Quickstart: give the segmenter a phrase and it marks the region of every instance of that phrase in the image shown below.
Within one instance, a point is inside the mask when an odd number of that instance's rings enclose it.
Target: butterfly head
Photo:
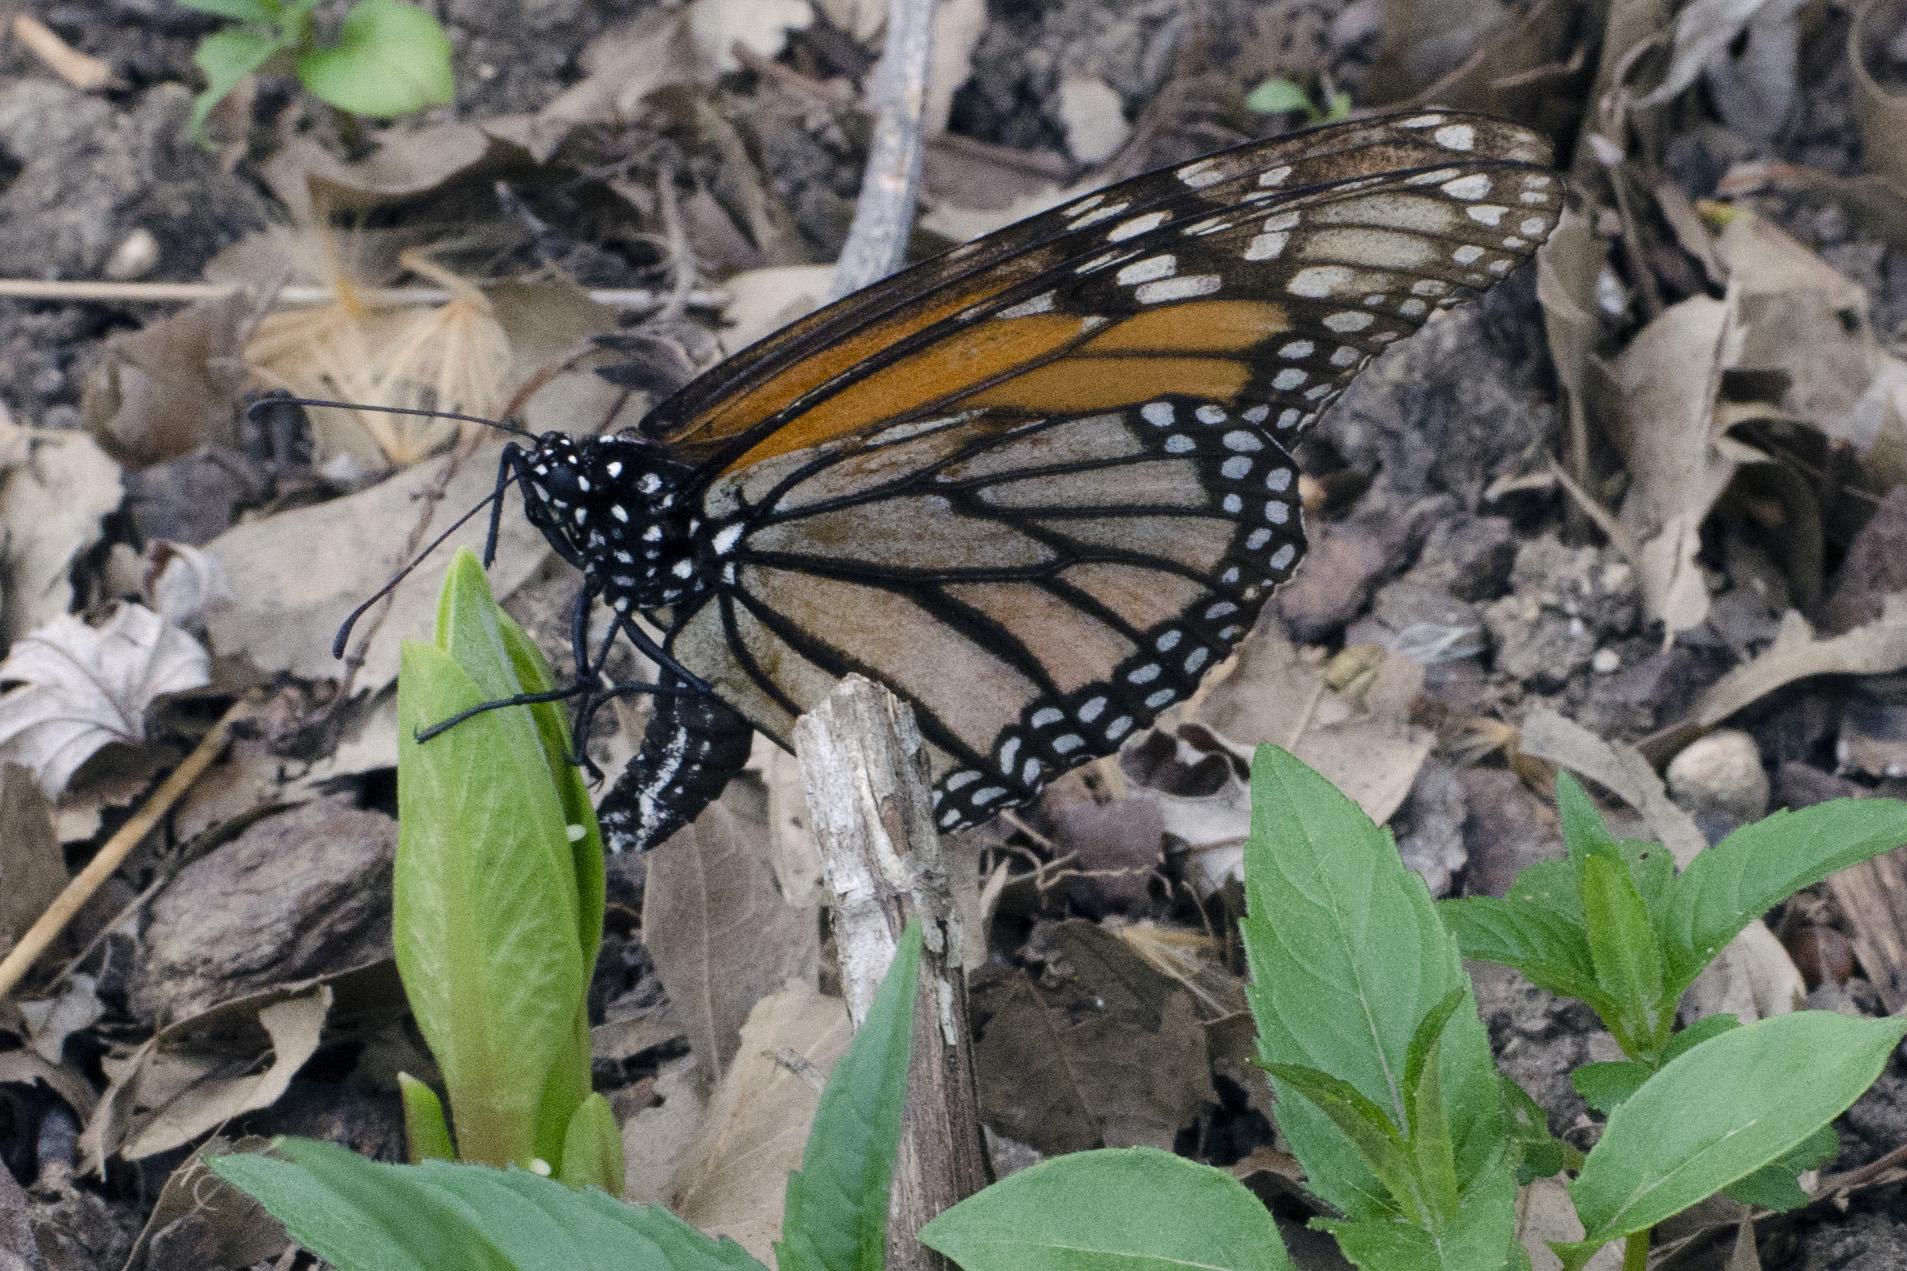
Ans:
[[[682,491],[691,469],[642,438],[624,435],[576,439],[557,431],[539,435],[534,446],[520,450],[515,463],[529,521],[541,531],[558,553],[577,566],[614,609],[647,608],[674,603],[698,590],[692,537],[697,525]]]

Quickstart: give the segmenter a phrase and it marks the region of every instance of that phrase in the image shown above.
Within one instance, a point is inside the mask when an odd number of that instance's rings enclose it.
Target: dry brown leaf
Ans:
[[[220,656],[244,656],[258,671],[329,680],[342,674],[342,665],[331,656],[330,644],[340,621],[406,563],[407,546],[422,515],[430,519],[419,539],[426,542],[494,490],[496,467],[494,451],[480,451],[458,464],[450,458],[409,468],[358,494],[240,524],[206,546],[225,573],[232,597],[206,610],[207,641]],[[479,516],[400,586],[372,636],[355,684],[360,691],[379,691],[395,679],[400,642],[429,631],[435,616],[437,592],[456,545],[481,549],[486,527]],[[539,568],[549,549],[542,535],[520,515],[503,516],[498,558],[489,575],[499,601],[506,598]],[[443,482],[446,464],[455,467],[438,501],[426,499]]]
[[[40,916],[68,882],[68,875],[48,800],[28,770],[13,764],[0,765],[0,878],[6,881],[0,889],[0,949],[8,948]]]
[[[273,1105],[316,1049],[334,994],[328,984],[300,993],[274,991],[227,1003],[164,1029],[128,1057],[102,1060],[110,1084],[80,1137],[87,1170],[96,1169],[115,1153],[131,1161],[182,1146],[239,1115]],[[232,1077],[234,1055],[246,1057],[239,1070],[249,1070],[269,1052],[270,1062],[262,1071]]]
[[[667,1204],[670,1184],[696,1137],[708,1112],[694,1055],[682,1055],[661,1063],[652,1088],[656,1103],[639,1110],[622,1124],[625,1167],[622,1199],[635,1204]]]
[[[0,528],[4,528],[4,544],[0,546],[1,635],[8,641],[68,613],[74,598],[71,576],[75,562],[92,549],[99,537],[101,520],[119,507],[123,497],[119,467],[89,436],[77,431],[46,432],[0,423],[0,466],[6,470],[4,485],[0,485]]]
[[[815,20],[814,0],[693,0],[688,11],[689,30],[702,63],[717,72],[728,72],[739,65],[732,49],[738,45],[764,58],[772,58],[780,54],[791,31],[804,29]]]
[[[1702,523],[1733,476],[1740,456],[1723,452],[1715,408],[1722,370],[1735,363],[1742,337],[1733,302],[1698,295],[1671,306],[1646,326],[1609,368],[1621,400],[1612,431],[1633,481],[1619,518],[1636,546],[1636,567],[1646,609],[1673,634],[1701,623],[1709,607],[1707,584],[1696,562]]]
[[[377,131],[377,149],[364,158],[347,162],[315,139],[294,136],[280,145],[263,167],[263,174],[272,191],[289,210],[294,224],[313,225],[325,219],[320,213],[365,211],[423,196],[457,179],[467,177],[481,164],[494,156],[496,148],[481,126],[474,123],[456,122],[418,127],[391,127]]]
[[[110,342],[101,360],[87,376],[81,403],[86,428],[114,458],[130,466],[146,466],[181,456],[208,442],[231,436],[235,405],[248,380],[239,350],[261,315],[257,297],[238,292],[193,305]]]
[[[559,93],[534,114],[487,120],[480,124],[489,135],[522,147],[538,165],[547,162],[574,128],[584,124],[625,122],[634,118],[643,99],[660,87],[689,81],[695,76],[694,51],[685,17],[680,11],[652,10],[596,36],[578,58],[585,75]]]
[[[0,758],[29,768],[49,798],[57,797],[80,766],[99,749],[115,742],[134,744],[145,738],[145,712],[158,697],[202,687],[209,681],[210,663],[207,653],[195,640],[141,605],[124,604],[97,630],[72,615],[64,616],[16,641],[0,668],[0,681],[19,685],[0,696]]]
[[[1846,53],[1854,84],[1853,115],[1864,144],[1864,151],[1871,166],[1896,189],[1907,188],[1907,150],[1898,143],[1907,132],[1907,96],[1889,91],[1873,76],[1872,66],[1892,56],[1888,44],[1898,39],[1900,7],[1886,0],[1868,0],[1860,5],[1848,29]]]
[[[1775,26],[1790,19],[1804,0],[1694,0],[1677,14],[1668,66],[1657,86],[1636,100],[1636,109],[1663,104],[1691,85],[1696,78],[1723,61],[1730,49],[1752,25]]]
[[[128,1261],[128,1266],[154,1268],[156,1264],[146,1256],[162,1232],[167,1234],[164,1243],[183,1241],[196,1257],[207,1258],[202,1271],[221,1271],[225,1268],[246,1268],[280,1257],[289,1242],[281,1224],[273,1220],[259,1203],[212,1173],[205,1162],[232,1153],[261,1153],[270,1149],[273,1141],[257,1136],[231,1141],[216,1136],[200,1146],[166,1178]]]
[[[1880,675],[1907,669],[1907,596],[1888,596],[1881,618],[1835,637],[1817,638],[1804,618],[1794,610],[1785,614],[1773,643],[1750,662],[1736,667],[1702,692],[1686,721],[1650,739],[1650,750],[1674,748],[1673,741],[1710,728],[1771,693],[1800,679],[1825,674]]]
[[[780,1233],[787,1175],[798,1167],[820,1093],[808,1074],[823,1080],[846,1049],[853,1035],[845,1003],[806,987],[777,993],[758,1002],[743,1028],[736,1056],[713,1095],[702,1130],[670,1187],[671,1208],[681,1217],[712,1236],[728,1236],[758,1259],[767,1260]],[[795,1057],[806,1071],[799,1073],[780,1061],[783,1054]]]
[[[644,939],[678,1020],[688,1033],[706,1080],[711,1086],[733,1057],[740,1029],[757,1001],[791,983],[814,988],[818,980],[819,951],[817,911],[786,904],[776,887],[773,870],[761,848],[767,827],[758,821],[739,821],[725,796],[649,857],[641,923]]]
[[[1242,648],[1224,677],[1211,683],[1187,716],[1212,730],[1235,757],[1247,761],[1261,741],[1281,745],[1333,782],[1379,824],[1387,822],[1408,796],[1435,738],[1409,723],[1409,711],[1422,689],[1423,669],[1405,657],[1366,645],[1328,666],[1305,654],[1274,628],[1261,628]],[[1228,843],[1198,857],[1200,872],[1215,887],[1242,867],[1242,843],[1249,826],[1249,792],[1240,779],[1211,795],[1197,799],[1159,794],[1167,830],[1184,838],[1184,830],[1204,836],[1185,840],[1192,845]]]
[[[1528,1254],[1532,1271],[1560,1271],[1562,1261],[1550,1247],[1550,1241],[1566,1242],[1581,1240],[1584,1229],[1562,1180],[1557,1178],[1538,1178],[1518,1191],[1518,1239]],[[1618,1242],[1607,1245],[1596,1253],[1585,1266],[1584,1271],[1618,1271],[1623,1261],[1623,1246]]]
[[[731,298],[723,314],[722,343],[731,350],[739,350],[811,311],[826,297],[834,267],[802,265],[756,269],[734,275],[723,283]]]
[[[91,1028],[105,1013],[105,1007],[98,996],[97,982],[92,976],[74,973],[61,982],[56,997],[24,1000],[18,1003],[21,1016],[26,1025],[29,1041],[35,1051],[51,1064],[62,1062],[65,1041],[73,1034]]]
[[[1791,955],[1771,929],[1759,920],[1750,922],[1696,978],[1683,997],[1679,1012],[1689,1021],[1724,1013],[1735,1015],[1744,1022],[1792,1012],[1802,1007],[1808,989]]]
[[[1169,1150],[1178,1133],[1213,1096],[1205,1031],[1189,985],[1158,969],[1118,935],[1095,923],[1075,920],[1062,923],[1054,936],[1060,953],[1038,985],[1022,974],[1007,983],[974,1054],[984,1120],[997,1130],[1049,1153],[1105,1146],[1153,1145]],[[1217,1018],[1224,1009],[1213,1003],[1208,1013]]]

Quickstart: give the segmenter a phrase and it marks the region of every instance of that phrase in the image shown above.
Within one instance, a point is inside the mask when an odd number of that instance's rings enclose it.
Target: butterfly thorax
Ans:
[[[543,532],[557,552],[581,569],[587,582],[616,610],[649,609],[678,603],[707,589],[696,539],[702,528],[684,491],[694,470],[640,437],[614,436],[577,439],[555,432],[540,435],[534,448],[523,451],[516,467],[529,521]]]

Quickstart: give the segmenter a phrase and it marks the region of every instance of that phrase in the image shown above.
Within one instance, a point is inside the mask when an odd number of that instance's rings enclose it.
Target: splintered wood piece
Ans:
[[[904,1128],[888,1237],[888,1266],[896,1271],[922,1271],[951,1265],[916,1241],[916,1232],[939,1213],[985,1186],[990,1177],[981,1134],[967,1008],[962,933],[932,812],[927,754],[911,710],[885,689],[852,674],[794,728],[796,749],[804,774],[813,833],[820,851],[850,1013],[858,1027],[890,962],[907,919],[918,919],[924,935]]]

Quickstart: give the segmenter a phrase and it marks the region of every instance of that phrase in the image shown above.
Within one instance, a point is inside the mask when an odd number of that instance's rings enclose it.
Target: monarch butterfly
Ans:
[[[712,368],[623,433],[578,439],[556,432],[505,447],[497,492],[517,483],[529,518],[584,576],[571,637],[585,695],[619,632],[657,661],[656,708],[635,756],[601,803],[604,835],[617,850],[652,847],[696,815],[745,762],[754,729],[788,746],[794,721],[852,670],[883,682],[913,706],[931,754],[937,824],[952,831],[1029,800],[1055,775],[1107,752],[1192,689],[1247,631],[1269,592],[1292,573],[1305,549],[1289,441],[1324,411],[1369,358],[1441,310],[1490,286],[1533,253],[1557,223],[1563,192],[1540,135],[1498,119],[1436,111],[1365,119],[1253,143],[1134,178],[974,241],[828,306]],[[587,625],[598,602],[612,615],[608,642],[592,656]]]

